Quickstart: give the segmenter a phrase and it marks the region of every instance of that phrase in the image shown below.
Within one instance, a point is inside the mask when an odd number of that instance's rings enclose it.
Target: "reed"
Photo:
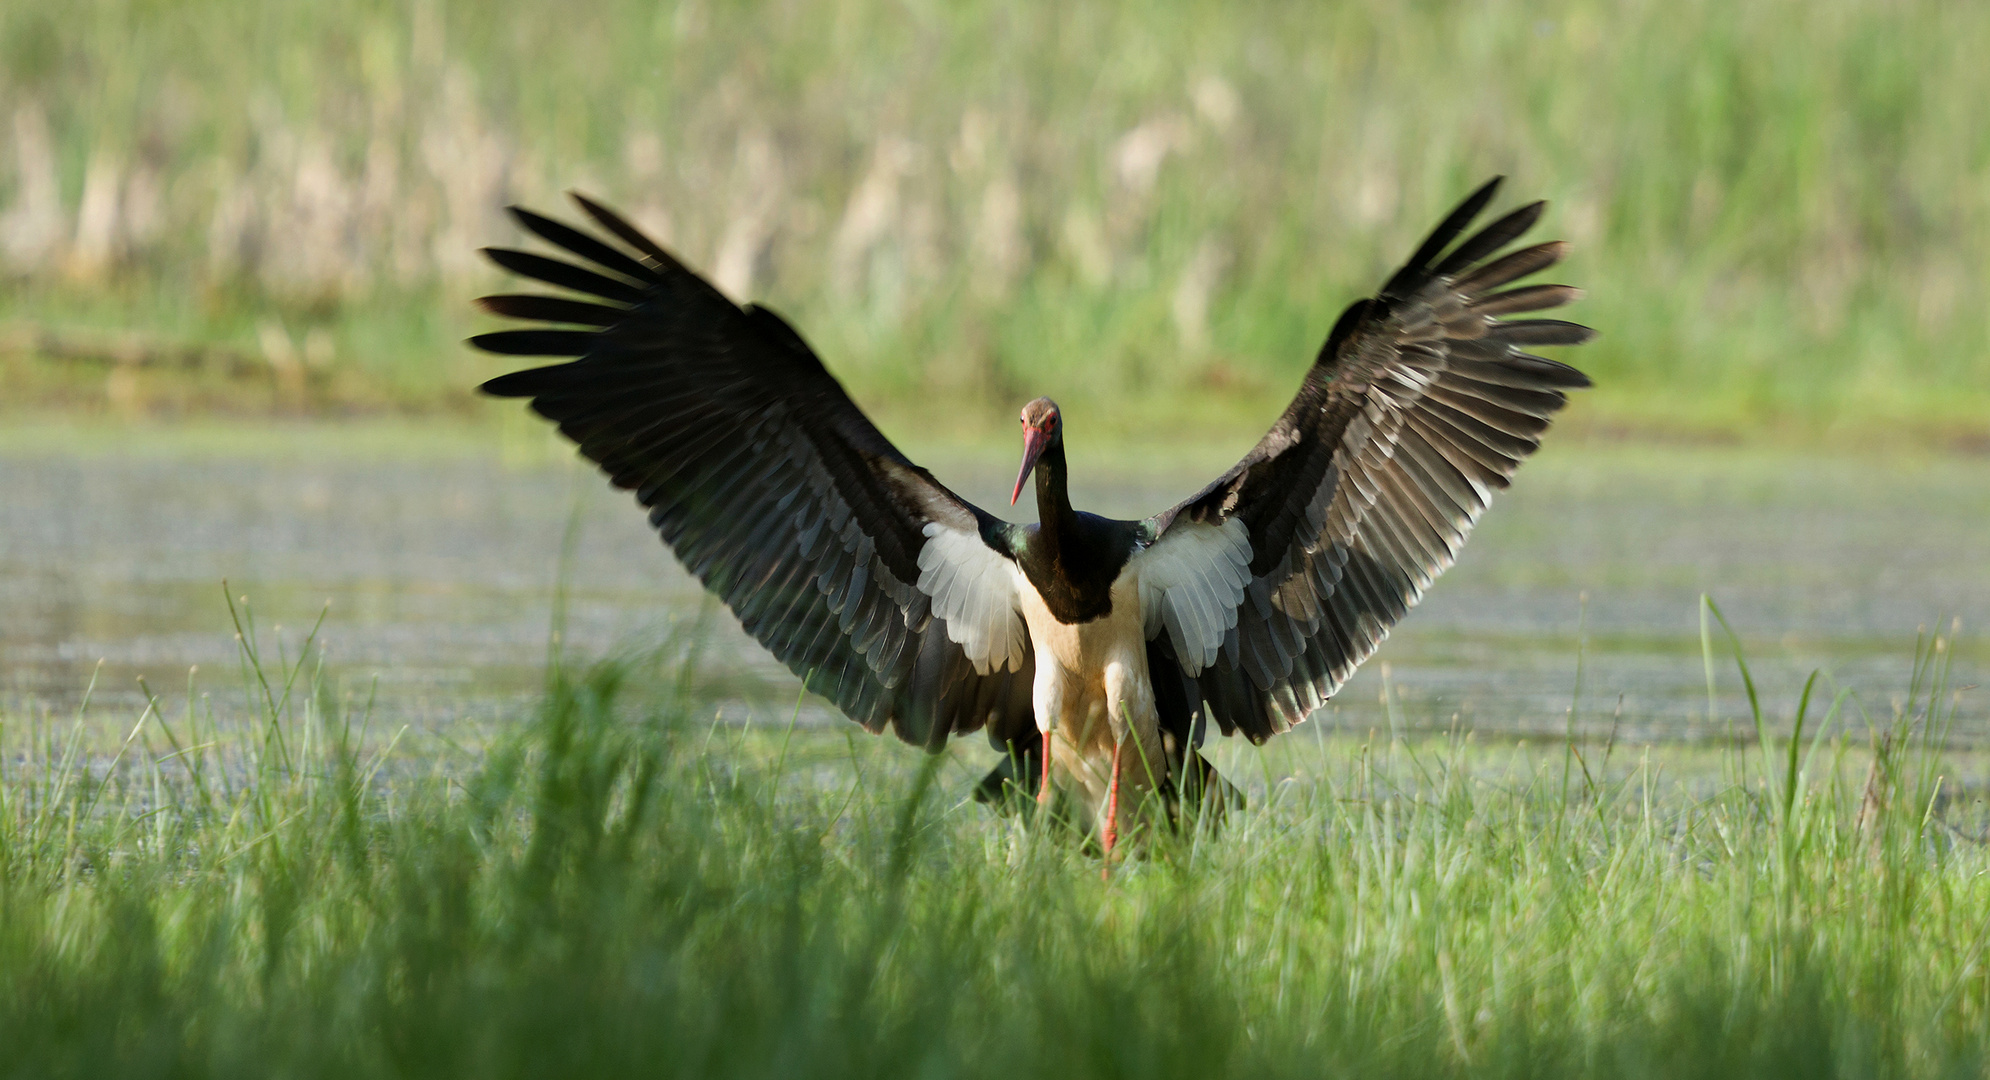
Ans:
[[[1248,427],[1279,407],[1343,303],[1371,288],[1442,210],[1489,173],[1512,174],[1510,196],[1555,199],[1547,229],[1577,243],[1567,276],[1592,290],[1580,316],[1605,332],[1581,357],[1601,386],[1577,422],[1685,432],[1761,428],[1982,438],[1990,389],[1990,327],[1980,313],[1990,229],[1990,137],[1974,115],[1989,93],[1990,9],[1926,0],[1771,1],[1739,8],[1713,0],[1068,6],[748,3],[473,4],[465,0],[342,0],[314,3],[82,1],[0,6],[0,262],[15,279],[0,296],[16,359],[105,331],[131,331],[169,356],[194,346],[270,364],[282,406],[302,386],[331,404],[426,407],[457,403],[491,368],[457,343],[476,328],[466,298],[496,283],[473,249],[516,238],[499,209],[581,187],[625,208],[737,294],[786,309],[865,399],[889,405],[1049,392],[1070,403],[1128,398],[1150,417],[1210,411]],[[36,371],[13,378],[30,399],[172,405],[185,376],[145,371],[122,389]]]

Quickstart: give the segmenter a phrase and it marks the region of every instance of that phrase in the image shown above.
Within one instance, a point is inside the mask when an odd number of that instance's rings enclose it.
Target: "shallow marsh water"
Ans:
[[[223,715],[240,696],[236,642],[221,588],[249,600],[265,653],[291,653],[329,600],[321,638],[334,691],[375,700],[385,722],[437,729],[463,719],[501,722],[540,687],[568,530],[565,649],[581,657],[640,649],[697,624],[702,593],[657,541],[632,503],[530,426],[309,425],[112,431],[15,424],[0,439],[0,702],[68,711],[96,676],[95,703],[139,709],[138,674],[173,700],[198,664],[197,686]],[[1877,720],[1905,693],[1918,628],[1963,623],[1953,684],[1977,684],[1988,654],[1973,631],[1990,623],[1990,462],[1965,458],[1865,458],[1726,447],[1551,443],[1483,519],[1464,554],[1320,719],[1344,730],[1459,727],[1489,735],[1560,735],[1572,721],[1580,731],[1636,742],[1723,738],[1745,713],[1731,662],[1720,665],[1721,706],[1709,720],[1696,598],[1711,591],[1744,639],[1772,714],[1784,725],[1804,674],[1817,666],[1854,688]],[[1240,445],[1072,454],[1079,505],[1124,517],[1154,512],[1193,490],[1241,452]],[[701,666],[731,717],[785,724],[799,685],[718,611]],[[1013,474],[1013,447],[907,447],[971,500],[999,508]],[[1962,695],[1956,736],[1990,742],[1983,693]],[[834,711],[812,702],[802,722],[831,724]],[[1379,702],[1384,677],[1395,692],[1394,720]]]

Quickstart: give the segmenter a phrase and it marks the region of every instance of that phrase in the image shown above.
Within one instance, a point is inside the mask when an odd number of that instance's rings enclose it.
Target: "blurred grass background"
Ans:
[[[1557,277],[1590,290],[1575,316],[1604,332],[1578,359],[1600,384],[1570,420],[1593,431],[1696,438],[1745,435],[1990,447],[1990,132],[1977,115],[1990,93],[1990,7],[1909,0],[1770,0],[1741,7],[1705,0],[1020,5],[986,2],[480,4],[445,0],[335,0],[317,3],[8,0],[0,6],[0,357],[11,391],[6,407],[165,415],[204,411],[469,410],[471,385],[498,369],[459,344],[483,325],[467,300],[500,284],[473,250],[517,238],[500,209],[513,200],[556,209],[562,189],[581,188],[629,211],[737,297],[764,300],[792,317],[861,399],[903,424],[996,425],[1010,414],[983,401],[1052,392],[1096,431],[1180,420],[1258,428],[1281,406],[1343,304],[1371,290],[1449,205],[1493,172],[1512,176],[1504,204],[1542,195],[1555,201],[1541,233],[1577,244]]]

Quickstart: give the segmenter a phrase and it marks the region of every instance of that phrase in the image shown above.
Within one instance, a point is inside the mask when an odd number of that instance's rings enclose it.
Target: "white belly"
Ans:
[[[1114,746],[1122,745],[1120,797],[1137,806],[1140,796],[1154,789],[1168,774],[1147,665],[1145,636],[1136,575],[1128,570],[1112,585],[1112,610],[1107,616],[1082,624],[1062,624],[1051,614],[1033,587],[1022,588],[1022,611],[1030,633],[1036,668],[1033,703],[1037,724],[1051,750],[1052,781],[1072,794],[1087,817],[1102,815],[1110,789]]]

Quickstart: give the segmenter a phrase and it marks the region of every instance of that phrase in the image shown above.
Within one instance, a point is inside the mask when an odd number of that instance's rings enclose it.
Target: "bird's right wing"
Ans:
[[[563,325],[481,334],[472,343],[494,354],[579,358],[494,378],[482,388],[495,396],[526,397],[623,489],[631,490],[682,563],[732,609],[745,629],[817,692],[874,732],[889,726],[905,741],[937,748],[950,733],[986,727],[995,745],[1036,739],[1030,704],[1034,661],[1018,603],[1013,528],[964,501],[906,458],[867,419],[794,330],[767,308],[736,305],[621,218],[578,196],[582,209],[630,251],[524,210],[512,211],[524,227],[587,265],[504,248],[487,251],[492,261],[513,272],[587,297],[505,295],[481,301],[491,313]]]
[[[1529,346],[1581,344],[1593,335],[1586,327],[1556,320],[1499,318],[1559,306],[1579,294],[1560,284],[1496,290],[1560,261],[1566,245],[1549,242],[1491,258],[1533,225],[1545,204],[1535,203],[1510,213],[1444,253],[1493,195],[1497,179],[1458,206],[1374,298],[1358,302],[1342,314],[1284,417],[1236,467],[1191,499],[1147,522],[1152,542],[1138,556],[1158,694],[1192,711],[1205,705],[1226,733],[1237,729],[1258,742],[1301,721],[1335,692],[1454,558],[1476,520],[1538,441],[1570,389],[1590,385],[1579,370],[1525,352]],[[1187,681],[1181,687],[1159,685],[1170,675]]]

